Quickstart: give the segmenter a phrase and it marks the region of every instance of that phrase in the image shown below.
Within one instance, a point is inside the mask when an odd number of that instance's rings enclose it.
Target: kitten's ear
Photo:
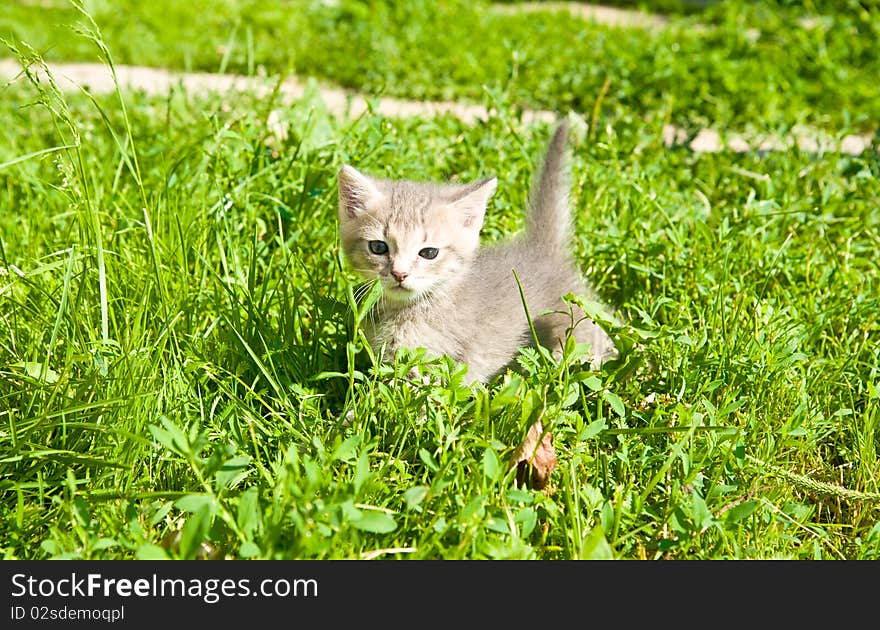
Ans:
[[[464,226],[474,228],[478,230],[481,228],[484,214],[489,200],[497,188],[497,180],[493,177],[459,187],[453,196],[450,206],[463,214],[464,220]]]
[[[354,218],[365,211],[369,202],[382,196],[375,184],[370,178],[348,165],[343,165],[338,173],[339,207],[340,217],[349,218]]]

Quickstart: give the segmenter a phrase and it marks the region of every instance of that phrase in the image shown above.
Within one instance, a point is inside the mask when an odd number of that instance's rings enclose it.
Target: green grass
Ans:
[[[89,4],[118,62],[211,71],[284,73],[294,71],[370,92],[418,98],[481,100],[486,89],[505,93],[511,102],[524,106],[590,112],[606,81],[610,82],[601,112],[613,122],[625,116],[664,117],[688,128],[708,126],[772,133],[804,122],[840,133],[850,130],[876,131],[880,111],[880,59],[875,52],[880,42],[880,10],[853,2],[827,6],[732,2],[711,4],[695,15],[674,17],[667,28],[655,32],[595,25],[561,13],[506,14],[490,10],[490,3],[449,0],[441,2],[258,2],[94,2]],[[50,59],[95,59],[95,52],[84,40],[71,37],[68,27],[82,20],[61,0],[49,8],[30,2],[10,2],[0,13],[0,34],[27,40]],[[800,21],[805,15],[816,18],[807,28]]]
[[[336,232],[335,172],[344,161],[388,176],[433,179],[497,174],[500,182],[483,235],[490,242],[521,228],[529,178],[550,129],[521,126],[505,98],[488,101],[500,110],[489,122],[469,127],[451,118],[394,120],[371,114],[351,122],[332,118],[313,97],[288,106],[243,95],[65,95],[21,81],[0,91],[0,545],[6,558],[110,558],[195,557],[203,544],[229,557],[288,558],[880,558],[880,283],[875,253],[880,242],[880,159],[874,149],[861,156],[799,153],[703,154],[663,147],[660,120],[624,116],[578,140],[574,154],[575,251],[584,271],[630,323],[616,332],[626,360],[593,373],[573,356],[557,367],[525,352],[522,375],[507,374],[488,387],[463,387],[460,368],[442,360],[426,364],[415,354],[374,366],[350,316],[354,276],[341,260]],[[538,416],[552,429],[560,463],[545,493],[517,487],[505,462]],[[267,119],[276,109],[289,130],[285,140],[271,139]],[[435,384],[403,382],[413,365],[435,376]]]

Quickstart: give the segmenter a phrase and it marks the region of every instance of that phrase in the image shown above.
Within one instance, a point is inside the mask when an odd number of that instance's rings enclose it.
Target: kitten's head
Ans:
[[[479,244],[479,235],[487,203],[497,186],[497,180],[492,178],[464,185],[437,185],[404,181],[381,180],[367,176],[346,164],[338,173],[340,236],[345,253],[356,271],[368,279],[379,278],[383,285],[385,299],[393,302],[404,303],[421,297],[461,275],[465,271]]]

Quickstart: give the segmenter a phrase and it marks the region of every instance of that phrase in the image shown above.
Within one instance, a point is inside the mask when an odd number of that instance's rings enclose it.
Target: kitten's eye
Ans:
[[[426,259],[432,259],[436,258],[439,252],[438,248],[428,247],[420,250],[418,255]]]
[[[369,250],[376,255],[382,255],[388,253],[388,245],[384,241],[374,240],[368,243]]]

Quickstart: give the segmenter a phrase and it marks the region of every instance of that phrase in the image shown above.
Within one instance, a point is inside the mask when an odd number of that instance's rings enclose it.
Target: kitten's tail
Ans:
[[[571,226],[571,213],[569,203],[569,194],[570,182],[568,168],[568,156],[567,141],[569,133],[569,124],[567,119],[563,119],[557,127],[547,149],[539,177],[534,181],[530,196],[530,205],[527,221],[526,233],[529,240],[553,247],[564,249],[570,238]]]

